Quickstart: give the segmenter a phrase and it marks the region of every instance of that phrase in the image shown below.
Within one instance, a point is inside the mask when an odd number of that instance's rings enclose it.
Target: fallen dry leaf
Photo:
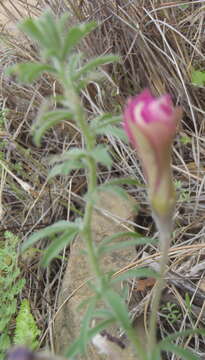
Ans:
[[[142,279],[138,280],[137,284],[138,285],[134,287],[135,292],[136,291],[144,291],[151,288],[155,285],[156,279],[152,278],[148,278],[146,279]]]

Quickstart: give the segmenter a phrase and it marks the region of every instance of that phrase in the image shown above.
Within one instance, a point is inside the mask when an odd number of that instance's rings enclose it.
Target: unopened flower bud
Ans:
[[[154,97],[149,90],[144,90],[141,94],[130,99],[127,104],[124,111],[124,121],[123,126],[132,144],[137,151],[143,166],[148,185],[148,193],[153,212],[158,216],[162,217],[166,217],[172,214],[175,204],[175,191],[172,179],[171,162],[171,146],[176,130],[177,124],[182,115],[182,111],[180,107],[174,107],[170,95],[167,94],[160,97]]]

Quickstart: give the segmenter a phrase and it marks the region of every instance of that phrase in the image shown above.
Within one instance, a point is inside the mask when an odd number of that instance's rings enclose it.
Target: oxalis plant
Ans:
[[[75,122],[84,139],[84,148],[74,148],[64,152],[53,159],[53,167],[49,175],[50,178],[59,175],[67,175],[74,170],[84,168],[87,180],[87,192],[85,196],[84,216],[73,222],[63,220],[33,234],[22,247],[23,252],[39,240],[51,236],[55,238],[45,250],[41,263],[45,266],[66,246],[79,234],[85,243],[85,255],[90,265],[90,269],[93,279],[90,283],[94,295],[84,303],[85,312],[79,337],[74,343],[70,345],[64,356],[70,359],[76,359],[79,353],[85,352],[87,344],[91,341],[96,345],[96,351],[100,351],[114,359],[120,358],[113,349],[109,348],[109,341],[104,345],[100,333],[115,322],[128,337],[136,354],[136,359],[145,360],[160,360],[162,351],[175,353],[181,358],[195,360],[199,358],[189,350],[178,346],[172,342],[180,336],[186,336],[192,334],[193,330],[173,334],[158,342],[156,337],[157,317],[162,290],[165,284],[165,275],[173,223],[173,216],[175,205],[175,194],[171,171],[171,147],[177,124],[183,114],[180,107],[174,107],[170,95],[164,95],[158,98],[153,97],[148,89],[139,95],[130,99],[125,107],[123,123],[124,129],[141,159],[147,180],[148,188],[148,195],[154,220],[159,231],[161,252],[160,269],[158,273],[148,269],[133,269],[123,274],[123,279],[131,277],[154,276],[157,280],[152,299],[149,329],[147,337],[147,346],[142,344],[130,319],[125,299],[113,289],[114,282],[122,280],[114,278],[101,268],[99,258],[106,252],[111,251],[113,237],[105,237],[103,241],[97,246],[94,241],[92,232],[91,223],[96,200],[100,191],[108,186],[116,190],[119,183],[126,183],[135,185],[138,181],[127,179],[115,179],[105,184],[99,186],[97,182],[97,167],[99,163],[108,167],[112,167],[112,160],[107,146],[97,144],[97,136],[103,134],[111,134],[115,136],[124,137],[123,132],[119,127],[122,121],[122,117],[104,113],[88,121],[88,116],[81,100],[81,92],[91,80],[99,78],[100,71],[95,72],[99,66],[120,60],[116,55],[101,56],[87,61],[81,53],[75,49],[76,45],[89,33],[96,27],[96,23],[85,23],[68,28],[68,19],[64,16],[57,20],[48,12],[36,20],[28,19],[21,24],[20,28],[38,44],[41,57],[41,62],[17,64],[8,71],[16,73],[22,82],[32,82],[44,73],[50,73],[62,86],[63,94],[55,98],[56,108],[51,111],[41,111],[33,128],[35,144],[39,146],[44,133],[52,127],[62,121],[67,120]],[[122,238],[122,244],[132,245],[147,244],[150,240],[134,232],[121,232],[113,236]],[[11,358],[20,357],[26,359],[30,353],[27,349],[19,349],[12,352]],[[97,308],[99,301],[105,307]],[[127,235],[132,240],[123,240]]]

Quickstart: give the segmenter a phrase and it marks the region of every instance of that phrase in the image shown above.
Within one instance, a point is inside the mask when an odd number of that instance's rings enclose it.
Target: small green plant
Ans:
[[[148,170],[151,180],[152,190],[149,194],[152,201],[152,207],[156,210],[154,218],[160,220],[160,235],[162,247],[162,257],[160,275],[150,269],[131,269],[117,278],[112,278],[101,266],[100,258],[106,252],[110,252],[123,246],[136,245],[142,245],[150,243],[150,239],[143,237],[136,232],[121,232],[109,237],[105,237],[98,247],[94,242],[91,225],[95,202],[100,191],[108,190],[116,192],[121,196],[126,196],[126,192],[118,185],[127,184],[138,185],[138,181],[131,179],[113,179],[102,185],[98,185],[97,178],[97,171],[99,164],[111,169],[113,161],[108,145],[97,144],[98,135],[111,135],[124,140],[126,136],[118,124],[123,120],[120,114],[103,113],[90,119],[81,99],[81,91],[94,79],[99,82],[102,77],[99,66],[120,60],[117,56],[111,54],[86,61],[84,55],[74,49],[79,42],[96,27],[95,23],[85,23],[69,28],[65,15],[56,21],[51,13],[47,12],[38,19],[26,19],[20,27],[39,45],[41,62],[25,63],[15,65],[7,72],[16,72],[21,82],[31,82],[36,80],[45,73],[49,73],[60,83],[63,90],[63,94],[55,98],[54,110],[47,111],[45,105],[41,110],[33,127],[34,141],[37,146],[41,146],[41,141],[46,131],[60,122],[67,120],[74,121],[84,138],[84,148],[72,148],[53,158],[52,162],[53,166],[48,178],[52,178],[57,175],[66,176],[76,169],[84,169],[87,180],[87,192],[85,196],[85,202],[84,215],[73,222],[62,220],[45,228],[33,234],[22,247],[23,252],[40,240],[49,237],[53,240],[45,250],[42,260],[42,265],[47,266],[54,257],[79,234],[84,241],[85,251],[94,280],[89,283],[93,291],[93,296],[84,303],[85,312],[79,336],[66,352],[65,357],[74,358],[80,353],[85,353],[87,344],[103,330],[113,323],[117,323],[130,340],[137,355],[142,360],[161,360],[161,351],[168,351],[188,359],[199,360],[189,349],[183,349],[172,342],[182,335],[186,336],[198,331],[189,330],[183,334],[179,332],[169,336],[157,343],[156,334],[158,305],[164,284],[164,276],[172,230],[170,224],[175,203],[175,195],[171,180],[171,174],[169,146],[176,129],[175,123],[166,128],[167,119],[157,123],[161,115],[170,117],[168,123],[181,116],[181,110],[174,107],[168,94],[159,99],[152,97],[148,91],[140,95],[141,101],[133,99],[128,105],[126,114],[131,126],[137,122],[130,117],[139,115],[142,108],[147,106],[146,102],[154,104],[151,113],[151,121],[144,122],[140,117],[139,128],[129,131],[130,137],[139,136],[140,145],[144,145],[149,163]],[[153,304],[148,341],[149,346],[145,348],[138,337],[130,319],[125,300],[114,288],[114,282],[142,276],[158,278]],[[158,145],[160,124],[162,132],[163,149]],[[120,245],[112,243],[118,237],[122,239]],[[159,194],[156,195],[155,184],[160,184]],[[140,124],[145,131],[140,137]],[[137,104],[142,107],[136,111],[133,110]],[[153,155],[153,143],[158,154]],[[101,309],[96,307],[99,302],[104,305]],[[50,108],[53,100],[49,98],[48,103]],[[160,165],[155,159],[161,159]],[[149,136],[154,141],[149,142]],[[127,241],[128,235],[132,240]],[[163,218],[165,210],[167,215]],[[96,325],[92,325],[94,319]],[[150,110],[145,113],[150,114]],[[159,168],[155,169],[156,164]]]
[[[183,187],[181,180],[175,180],[175,187],[179,194],[178,199],[179,202],[185,202],[190,200],[190,196],[189,192],[185,189]]]
[[[179,5],[179,8],[183,9],[181,10],[185,10],[190,6],[188,4],[183,4]]]
[[[20,277],[20,270],[18,266],[18,253],[17,248],[19,240],[16,236],[9,232],[4,232],[4,240],[0,242],[0,300],[1,304],[0,309],[0,359],[4,359],[5,352],[9,347],[12,342],[12,338],[10,330],[11,323],[17,310],[17,296],[21,291],[25,283],[24,279]]]
[[[186,292],[185,295],[185,306],[189,314],[191,315],[192,313],[193,312],[191,299],[189,293]]]
[[[192,142],[190,137],[186,135],[182,135],[184,136],[181,136],[179,140],[180,140],[181,144],[185,145],[190,144],[192,143],[190,142]]]
[[[7,111],[7,110],[0,108],[0,132],[4,132],[5,128],[6,115]],[[7,141],[6,141],[3,139],[1,139],[0,146],[0,160],[4,160],[5,156],[4,152],[5,146],[6,148]],[[0,168],[0,175],[1,173],[1,166]]]
[[[204,86],[205,84],[205,71],[193,70],[192,73],[191,79],[193,84],[194,84],[198,86]]]
[[[0,112],[0,131],[3,130],[4,130],[5,126],[5,122],[7,111],[7,109],[1,109]]]
[[[21,304],[19,312],[16,318],[16,326],[15,330],[14,341],[13,341],[15,345],[25,345],[29,348],[33,350],[37,349],[39,345],[39,343],[37,339],[40,334],[40,330],[38,328],[34,318],[31,312],[29,301],[26,299],[24,299]]]
[[[182,314],[179,309],[177,305],[173,303],[168,302],[161,308],[162,312],[162,315],[169,321],[173,324],[177,322],[177,321],[181,319],[182,315]]]
[[[28,175],[25,171],[23,167],[23,163],[21,161],[11,162],[6,161],[6,154],[8,147],[8,135],[6,131],[5,132],[6,127],[7,115],[9,111],[7,108],[2,108],[0,111],[0,134],[2,131],[2,138],[0,142],[0,175],[5,169],[8,174],[9,171],[13,172],[23,180],[25,178],[26,180]],[[16,191],[16,184],[11,179],[10,184],[11,188],[15,189]]]

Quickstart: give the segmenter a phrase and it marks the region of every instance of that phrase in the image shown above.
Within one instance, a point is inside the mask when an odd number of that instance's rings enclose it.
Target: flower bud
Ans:
[[[182,111],[180,107],[174,107],[170,95],[166,94],[160,97],[154,97],[149,90],[144,90],[141,94],[130,99],[127,104],[124,111],[124,121],[123,126],[132,144],[137,151],[143,166],[148,185],[148,193],[153,212],[158,216],[162,217],[166,217],[172,214],[175,204],[175,191],[172,179],[171,162],[171,146],[176,130],[177,124],[182,115]]]

